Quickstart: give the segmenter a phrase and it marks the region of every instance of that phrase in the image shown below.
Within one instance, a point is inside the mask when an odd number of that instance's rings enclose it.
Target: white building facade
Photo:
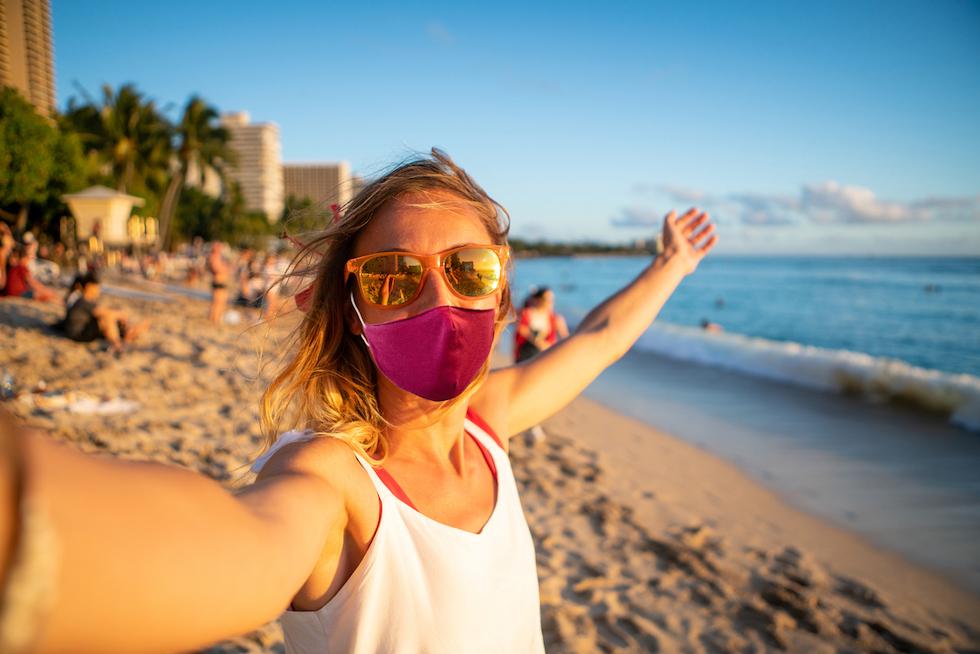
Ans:
[[[229,167],[229,178],[240,185],[246,208],[250,211],[260,211],[265,213],[271,222],[279,221],[284,207],[283,173],[279,127],[274,123],[250,123],[249,113],[244,112],[222,114],[221,125],[229,131],[229,148],[235,152],[237,161]]]
[[[284,194],[286,198],[308,199],[321,209],[327,209],[332,205],[344,206],[352,198],[353,186],[349,163],[345,161],[333,163],[288,163],[283,165],[283,178]]]
[[[56,99],[50,5],[48,0],[0,0],[0,87],[11,86],[17,89],[23,97],[33,104],[38,113],[48,117],[54,113]]]

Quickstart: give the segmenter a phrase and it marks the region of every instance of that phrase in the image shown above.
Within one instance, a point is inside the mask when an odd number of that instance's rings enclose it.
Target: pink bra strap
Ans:
[[[400,500],[412,508],[418,510],[404,491],[391,475],[384,468],[375,468],[375,472],[388,489]]]
[[[383,468],[375,468],[375,472],[388,489],[400,500],[413,509],[418,510],[394,478]],[[497,470],[491,454],[483,444],[472,434],[468,434],[474,441],[477,445],[495,481],[497,480]]]

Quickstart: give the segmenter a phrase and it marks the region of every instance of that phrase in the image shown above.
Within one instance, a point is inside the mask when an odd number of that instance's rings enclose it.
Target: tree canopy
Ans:
[[[54,216],[66,210],[60,198],[64,193],[77,190],[86,183],[87,170],[78,136],[70,132],[63,131],[36,112],[31,104],[14,89],[7,87],[0,90],[0,215],[16,220],[16,229],[20,231],[27,227],[30,218],[44,228]]]

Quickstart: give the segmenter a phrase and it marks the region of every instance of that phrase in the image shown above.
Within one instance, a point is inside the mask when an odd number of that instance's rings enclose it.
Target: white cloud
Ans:
[[[684,203],[702,203],[709,199],[708,194],[701,190],[684,187],[669,185],[663,185],[654,188],[667,195],[677,202]]]
[[[663,215],[651,209],[643,208],[626,208],[621,211],[619,215],[611,219],[612,226],[619,228],[659,228],[663,223]]]
[[[801,222],[798,215],[799,205],[798,200],[789,196],[773,195],[750,193],[732,194],[726,196],[727,202],[731,205],[738,220],[744,224],[761,226],[768,225],[789,225]]]
[[[854,223],[891,223],[924,220],[930,217],[927,211],[909,204],[879,200],[872,190],[863,187],[842,185],[834,181],[827,181],[816,185],[805,185],[801,192],[800,204],[802,212],[814,222],[823,223],[835,222]]]
[[[701,190],[671,185],[638,184],[633,187],[636,192],[656,191],[665,195],[673,202],[684,205],[693,203],[710,211],[718,223],[731,221],[746,225],[761,226],[776,226],[802,224],[899,224],[929,221],[942,222],[980,220],[980,195],[960,197],[933,197],[907,202],[880,200],[872,190],[864,187],[843,185],[835,181],[826,181],[821,183],[804,185],[797,196],[746,192],[714,195]],[[636,219],[625,214],[612,219],[612,226],[623,227],[639,226]],[[645,209],[631,209],[632,213],[641,212]]]
[[[980,194],[974,196],[958,197],[930,197],[911,203],[914,208],[924,210],[939,218],[950,221],[973,220],[980,220]]]

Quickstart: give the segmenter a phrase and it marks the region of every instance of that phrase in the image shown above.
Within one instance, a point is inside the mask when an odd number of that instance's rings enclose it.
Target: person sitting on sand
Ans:
[[[55,263],[49,260],[42,251],[43,247],[39,242],[32,232],[26,232],[23,237],[24,247],[23,262],[27,267],[33,278],[43,283],[53,283],[57,281],[60,275],[60,269]]]
[[[316,261],[292,271],[300,280],[313,279],[312,295],[282,369],[263,395],[260,416],[268,450],[254,462],[255,483],[230,493],[208,478],[173,466],[88,456],[38,435],[25,439],[28,485],[38,501],[29,503],[59,537],[60,568],[63,572],[39,635],[38,651],[170,651],[192,649],[256,628],[280,614],[287,652],[543,652],[535,553],[508,455],[510,439],[562,409],[644,333],[676,288],[714,246],[717,237],[706,213],[693,209],[678,217],[673,211],[663,221],[664,250],[631,282],[590,312],[571,336],[523,364],[491,370],[491,349],[511,319],[507,212],[445,154],[433,148],[432,156],[406,162],[370,183],[349,202],[341,216],[296,255],[299,262]],[[385,304],[374,279],[385,270],[396,287]],[[460,287],[452,279],[476,279],[475,269],[481,282]]]
[[[19,297],[46,302],[59,303],[57,293],[34,278],[29,269],[25,257],[26,247],[22,245],[15,245],[7,260],[5,285],[0,294],[10,297]]]
[[[77,290],[69,293],[66,315],[60,325],[64,333],[69,339],[79,342],[90,342],[100,339],[106,339],[113,351],[119,352],[123,350],[125,345],[138,339],[149,327],[149,319],[136,324],[121,311],[97,305],[101,292],[100,281],[96,273],[90,272],[77,279]]]

